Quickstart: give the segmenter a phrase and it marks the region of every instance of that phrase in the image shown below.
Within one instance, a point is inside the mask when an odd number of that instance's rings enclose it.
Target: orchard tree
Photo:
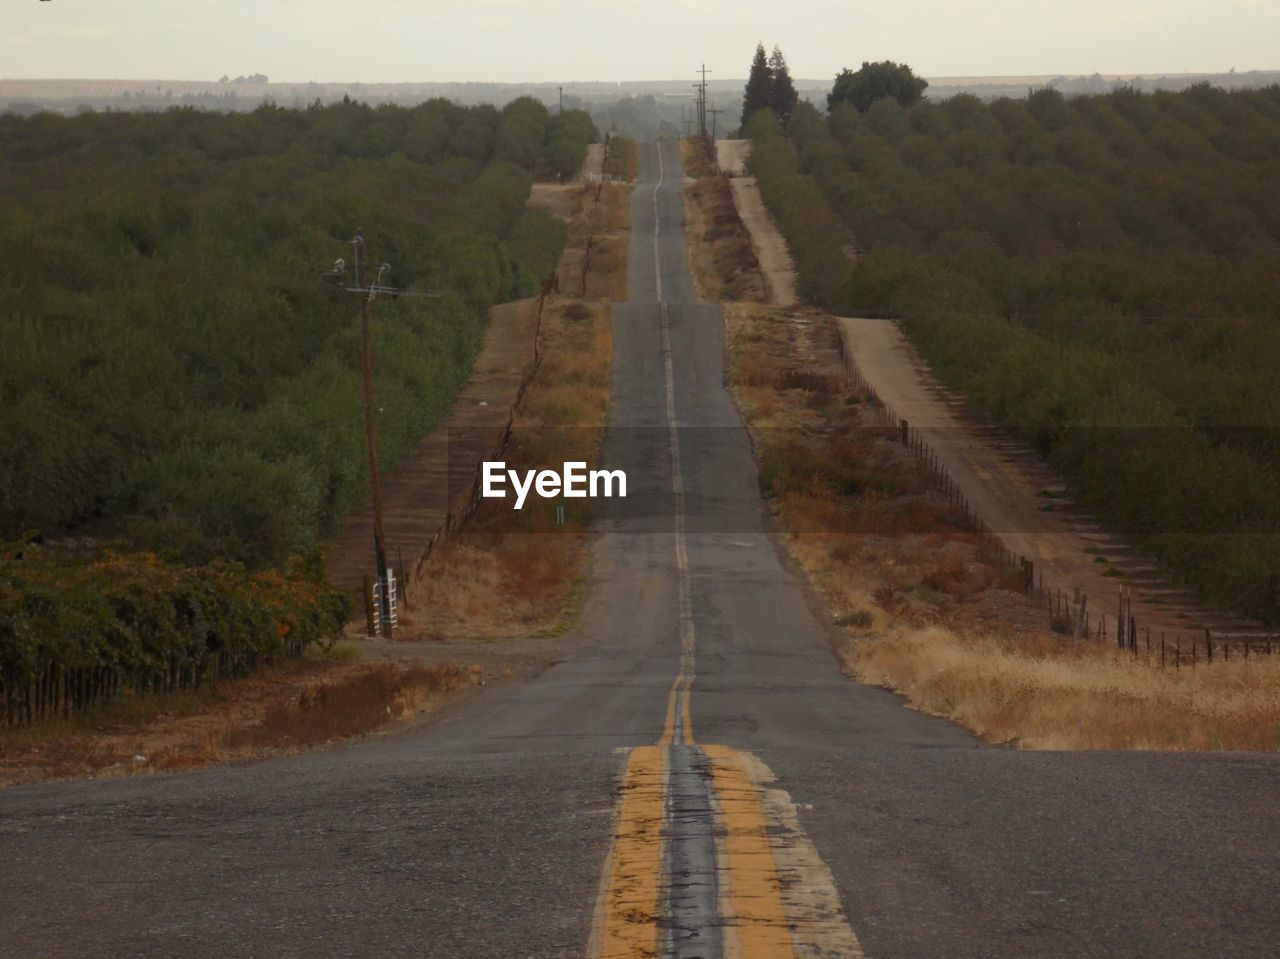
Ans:
[[[768,68],[772,76],[771,105],[773,110],[784,123],[788,121],[798,102],[798,95],[782,52],[779,46],[775,45],[768,62]]]
[[[759,110],[773,107],[774,78],[763,45],[758,43],[745,89],[743,103],[741,123],[744,128],[755,112]]]
[[[907,107],[920,101],[927,86],[927,81],[915,75],[909,66],[888,61],[872,63],[864,61],[861,68],[855,72],[846,68],[837,76],[832,90],[828,97],[828,110],[833,111],[840,103],[851,103],[860,113],[866,113],[876,101],[888,97],[894,99],[900,106]]]

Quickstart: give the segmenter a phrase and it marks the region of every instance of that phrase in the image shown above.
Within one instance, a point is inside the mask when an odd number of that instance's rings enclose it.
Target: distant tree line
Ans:
[[[751,168],[795,255],[804,295],[840,314],[895,313],[940,373],[994,419],[1024,434],[1067,479],[1078,497],[1160,562],[1168,574],[1224,607],[1280,622],[1280,398],[1274,365],[1280,346],[1280,87],[1231,92],[1201,84],[1179,93],[1144,94],[1129,90],[1070,99],[1051,89],[989,103],[967,95],[906,105],[893,90],[871,102],[834,92],[828,116],[802,103],[785,130],[767,110],[757,113],[747,131],[754,141]]]

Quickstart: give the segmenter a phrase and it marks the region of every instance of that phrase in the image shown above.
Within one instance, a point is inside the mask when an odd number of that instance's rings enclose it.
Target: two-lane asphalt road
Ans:
[[[1280,953],[1280,776],[1272,756],[1031,753],[983,747],[961,729],[905,710],[894,696],[841,679],[820,619],[765,532],[748,438],[725,391],[720,309],[695,302],[687,267],[678,147],[645,145],[633,198],[629,301],[615,310],[614,386],[604,465],[628,471],[630,498],[602,504],[581,640],[570,657],[530,682],[494,690],[443,711],[435,721],[394,735],[271,762],[178,775],[26,787],[0,792],[0,956],[298,956],[549,957],[595,955],[965,957],[1012,956],[1268,956]]]

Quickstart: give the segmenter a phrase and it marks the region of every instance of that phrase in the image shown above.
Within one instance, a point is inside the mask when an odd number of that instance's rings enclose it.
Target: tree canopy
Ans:
[[[788,121],[794,111],[798,101],[798,93],[793,82],[783,54],[779,46],[775,45],[768,62],[768,66],[771,74],[771,88],[770,105],[773,110],[784,123]]]
[[[744,93],[741,123],[744,127],[758,110],[771,107],[773,96],[773,78],[763,44],[758,44],[753,60]]]
[[[891,61],[864,62],[857,72],[845,68],[836,76],[832,91],[828,96],[828,109],[832,111],[841,103],[851,103],[859,112],[866,113],[876,101],[886,98],[892,98],[904,107],[913,105],[921,100],[928,85],[927,81],[915,75],[909,66]]]
[[[795,110],[799,97],[784,56],[779,46],[775,45],[770,55],[766,56],[764,45],[758,43],[744,93],[741,123],[745,129],[754,114],[763,109],[770,110],[785,124]]]

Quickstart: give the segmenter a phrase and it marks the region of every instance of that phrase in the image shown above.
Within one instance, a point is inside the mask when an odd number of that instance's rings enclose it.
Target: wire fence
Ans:
[[[436,549],[464,527],[478,509],[482,494],[482,461],[477,461],[473,480],[466,499],[457,511],[448,510],[439,528],[418,556],[412,560],[413,579],[405,575],[407,571],[401,557],[399,577],[402,586],[401,595],[407,609],[411,609],[410,584],[423,575]],[[517,413],[527,389],[539,370],[543,356],[542,339],[542,324],[546,299],[560,290],[560,278],[557,271],[543,280],[537,302],[533,336],[534,343],[533,358],[522,377],[510,405],[505,425],[488,460],[501,460],[509,444]],[[599,231],[601,198],[608,176],[596,180],[590,208],[587,214],[589,226],[580,280],[581,295],[585,296],[592,253],[596,244],[596,235]],[[605,141],[603,164],[607,169],[612,144],[610,139]]]
[[[837,320],[839,356],[848,379],[882,421],[896,433],[898,441],[923,463],[937,495],[962,515],[962,527],[973,536],[981,556],[997,568],[1015,573],[1020,592],[1044,605],[1052,630],[1069,636],[1114,642],[1119,649],[1162,666],[1182,667],[1233,661],[1255,661],[1280,651],[1280,636],[1270,633],[1214,632],[1208,629],[1172,632],[1139,625],[1134,615],[1132,589],[1118,585],[1114,614],[1090,603],[1090,597],[1078,587],[1064,588],[1048,581],[1033,559],[1010,548],[980,515],[919,430],[883,401],[858,367]]]

